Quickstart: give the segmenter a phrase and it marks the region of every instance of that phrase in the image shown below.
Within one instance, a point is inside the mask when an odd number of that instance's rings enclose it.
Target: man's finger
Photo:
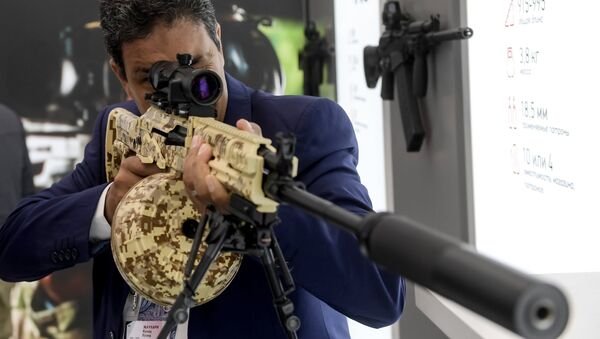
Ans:
[[[197,153],[188,155],[189,164],[184,173],[184,182],[190,194],[198,201],[205,203],[209,203],[211,200],[210,194],[206,185],[204,178],[210,174],[210,168],[208,162],[212,157],[212,150],[209,144],[202,144]]]
[[[188,151],[184,162],[183,175],[183,179],[186,189],[190,192],[194,190],[193,183],[194,178],[193,171],[195,167],[195,163],[197,160],[197,155],[200,148],[202,144],[202,139],[200,135],[195,135],[192,140],[192,144]]]
[[[241,130],[249,132],[257,135],[262,136],[262,131],[259,125],[255,123],[250,122],[245,119],[239,119],[236,123],[236,127]]]
[[[251,124],[254,130],[255,134],[260,135],[258,136],[262,136],[262,130],[260,126],[257,124],[252,122],[249,124]]]
[[[186,189],[190,192],[194,190],[193,182],[194,180],[194,168],[196,167],[197,155],[202,144],[202,137],[199,135],[195,135],[192,140],[192,144],[188,151],[184,162],[183,175],[183,179]]]
[[[120,167],[121,167],[138,176],[142,177],[146,177],[154,174],[164,172],[155,164],[146,164],[142,163],[140,159],[136,156],[132,156],[127,158],[123,160]]]
[[[129,185],[133,185],[138,182],[142,180],[144,177],[137,174],[131,171],[127,171],[123,170],[125,171],[119,171],[115,177],[113,182],[120,183],[126,183]]]
[[[202,212],[203,213],[206,208],[207,204],[207,202],[201,199],[200,198],[198,194],[195,190],[188,190],[186,187],[186,192],[188,196],[192,201],[198,210]]]
[[[199,149],[203,143],[202,137],[199,135],[194,135],[194,137],[192,139],[192,144],[189,150],[188,149],[188,154],[197,154],[199,150]]]
[[[196,158],[197,163],[201,164],[205,164],[207,165],[209,160],[213,157],[211,145],[205,143],[200,146],[200,147],[197,153],[197,160]]]
[[[229,204],[230,199],[229,194],[223,185],[212,175],[207,175],[204,179],[212,201],[217,208],[221,210],[225,209]]]

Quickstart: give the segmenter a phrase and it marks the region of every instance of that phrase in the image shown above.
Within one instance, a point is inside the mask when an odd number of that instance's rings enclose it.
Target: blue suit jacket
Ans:
[[[122,312],[129,289],[117,270],[108,246],[97,253],[92,253],[89,238],[90,226],[100,195],[106,185],[104,165],[105,132],[108,114],[112,107],[108,107],[99,115],[91,142],[86,146],[84,159],[73,172],[48,189],[23,200],[0,231],[0,278],[11,281],[35,280],[54,272],[94,258],[94,338],[120,337],[122,333]],[[369,326],[378,327],[388,325],[397,320],[403,308],[404,284],[401,279],[381,271],[361,254],[354,236],[289,206],[281,206],[278,213],[282,222],[275,229],[285,257],[290,265],[297,289],[291,296],[302,323],[299,338],[349,338],[345,315]],[[254,90],[227,76],[229,99],[225,122],[232,125],[241,117],[261,125],[264,137],[272,138],[279,131],[291,131],[297,136],[296,154],[300,160],[298,177],[310,192],[356,213],[363,214],[370,210],[370,201],[356,171],[358,148],[351,123],[342,109],[330,100],[308,97],[278,97]],[[229,287],[217,299],[191,310],[189,338],[258,338],[286,338],[273,307],[267,280],[259,261],[245,258],[239,272]],[[139,114],[134,102],[117,105]]]

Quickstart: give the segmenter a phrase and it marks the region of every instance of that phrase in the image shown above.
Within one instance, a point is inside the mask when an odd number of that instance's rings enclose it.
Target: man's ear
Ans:
[[[114,60],[114,59],[111,58],[109,62],[112,70],[114,74],[115,74],[129,98],[132,98],[128,83],[126,76],[122,73],[121,69]]]
[[[216,36],[217,40],[219,43],[220,48],[220,52],[223,52],[223,45],[221,39],[221,27],[219,23],[217,21],[216,26]]]

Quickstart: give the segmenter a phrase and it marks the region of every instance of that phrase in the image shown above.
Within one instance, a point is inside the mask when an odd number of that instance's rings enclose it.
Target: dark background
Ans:
[[[27,144],[34,169],[36,189],[40,190],[52,184],[68,173],[81,158],[98,113],[105,105],[126,100],[125,96],[109,67],[98,22],[98,2],[94,0],[33,0],[29,1],[0,1],[0,19],[3,29],[0,33],[0,101],[21,116],[26,130]],[[246,0],[232,1],[214,0],[218,19],[222,26],[227,71],[252,87],[279,94],[301,94],[301,74],[298,69],[297,54],[303,43],[302,3],[298,0]],[[78,314],[62,338],[80,338],[91,337],[91,263],[86,263],[69,270],[57,272],[37,283],[19,283],[13,289],[15,331],[17,338],[54,338],[56,324],[38,325],[31,319],[55,307],[67,307]],[[78,80],[73,86],[66,86],[65,70],[76,75]],[[267,12],[274,26],[269,27],[264,19]],[[10,319],[10,314],[0,314],[0,320]],[[65,300],[59,303],[49,301],[58,299]],[[61,93],[61,84],[66,88]]]

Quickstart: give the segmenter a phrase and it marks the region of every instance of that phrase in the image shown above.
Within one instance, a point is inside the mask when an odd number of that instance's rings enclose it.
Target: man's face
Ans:
[[[117,75],[123,87],[129,96],[134,99],[139,109],[143,113],[151,106],[145,99],[145,94],[154,92],[148,80],[148,71],[153,64],[159,61],[176,61],[176,54],[192,54],[193,62],[193,67],[200,69],[209,69],[217,73],[225,85],[224,66],[224,59],[222,53],[210,38],[202,22],[192,22],[188,20],[179,20],[169,27],[163,24],[157,24],[148,37],[123,44],[122,49],[125,73],[126,77],[122,75],[115,63],[111,62],[112,69]],[[227,86],[224,86],[223,93],[216,105],[219,120],[223,120],[226,111],[227,101]],[[220,42],[220,27],[217,27],[217,37]]]

